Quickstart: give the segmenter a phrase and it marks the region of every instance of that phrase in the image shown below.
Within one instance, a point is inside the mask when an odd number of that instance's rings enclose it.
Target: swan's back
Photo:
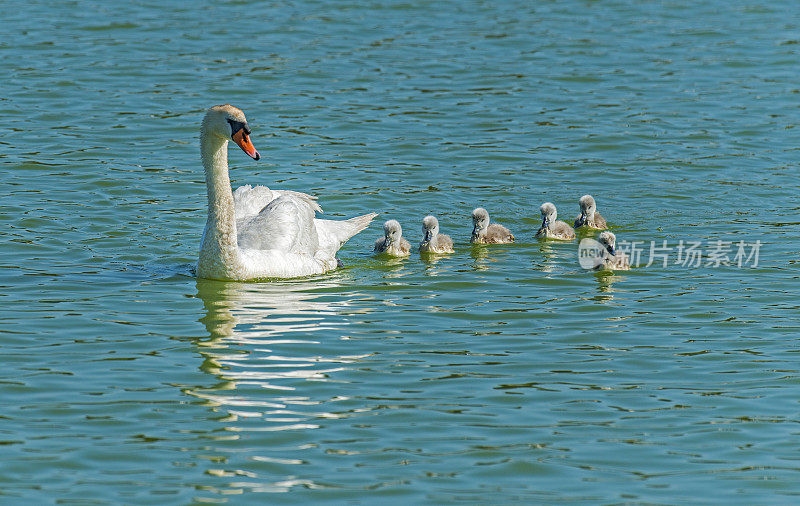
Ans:
[[[454,253],[453,241],[449,235],[439,233],[433,238],[435,239],[426,244],[421,244],[419,248],[420,252],[437,253]]]
[[[249,185],[244,185],[239,187],[233,192],[235,211],[235,215],[237,220],[253,216],[259,213],[273,200],[281,196],[293,196],[303,201],[316,212],[322,212],[322,209],[316,201],[316,197],[305,193],[288,190],[274,190],[262,185],[253,186]]]
[[[622,252],[619,252],[615,255],[610,255],[603,259],[602,263],[595,268],[598,270],[608,269],[609,270],[630,270],[630,263],[629,259],[626,254]]]
[[[236,189],[233,194],[236,220],[239,220],[257,215],[261,210],[273,200],[276,196],[272,190],[265,186],[258,186],[244,185]]]
[[[406,256],[410,254],[411,249],[411,245],[409,241],[401,237],[397,244],[396,244],[394,248],[390,248],[391,254],[399,256]]]
[[[410,254],[411,248],[409,241],[402,237],[387,246],[386,241],[386,237],[384,236],[376,239],[373,251],[377,253],[384,253],[393,256],[406,256]]]
[[[554,225],[554,231],[556,234],[573,238],[575,237],[575,233],[573,228],[568,224],[564,221],[558,220]]]
[[[318,235],[314,225],[314,209],[303,199],[287,195],[283,195],[273,200],[257,214],[251,217],[246,217],[237,223],[238,229],[237,239],[239,248],[247,250],[276,250],[293,253],[313,255],[320,247]]]
[[[595,211],[592,219],[582,219],[583,215],[578,215],[574,223],[574,228],[578,229],[576,228],[587,226],[591,228],[600,229],[604,229],[608,228],[606,220],[601,216],[599,212]]]
[[[450,253],[454,252],[454,247],[453,242],[450,236],[446,234],[439,233],[437,236],[436,249],[440,252],[445,252]]]
[[[599,212],[595,212],[594,217],[594,228],[603,229],[609,228],[606,221],[605,218],[601,216]]]
[[[567,239],[575,239],[575,233],[573,228],[565,222],[558,219],[553,225],[552,230],[553,233],[556,238]]]
[[[483,238],[483,242],[490,244],[501,244],[514,242],[514,236],[509,229],[502,225],[497,223],[492,223],[488,226],[486,234]]]
[[[556,220],[549,228],[541,227],[537,232],[536,237],[561,240],[570,240],[575,238],[575,232],[573,228],[565,222],[561,220]]]

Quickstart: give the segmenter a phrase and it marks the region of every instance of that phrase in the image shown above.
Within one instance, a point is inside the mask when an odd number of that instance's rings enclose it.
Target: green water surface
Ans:
[[[0,504],[186,504],[195,502],[391,504],[670,503],[792,503],[800,492],[798,218],[797,186],[800,14],[796,2],[582,0],[467,2],[0,2],[0,286]],[[231,102],[247,113],[261,162],[231,150],[232,181],[314,193],[330,219],[379,211],[379,218],[339,252],[345,268],[316,278],[261,284],[198,280],[191,275],[207,209],[197,132],[206,107]],[[578,197],[591,192],[619,240],[676,247],[681,241],[702,243],[700,265],[683,265],[676,256],[618,273],[585,271],[578,265],[577,244],[535,241],[541,202],[553,201],[565,220],[575,219]],[[456,253],[439,258],[377,259],[370,254],[385,219],[399,219],[411,244],[420,241],[422,217],[432,212],[456,242]],[[516,234],[514,245],[471,247],[471,210],[480,205]],[[717,266],[708,250],[715,242],[761,244],[757,263]]]

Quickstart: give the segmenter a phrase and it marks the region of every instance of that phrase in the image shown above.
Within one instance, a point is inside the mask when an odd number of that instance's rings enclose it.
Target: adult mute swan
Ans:
[[[315,212],[322,210],[311,195],[291,191],[271,190],[264,186],[242,186],[232,193],[227,160],[228,142],[233,141],[247,154],[257,161],[261,158],[250,139],[250,131],[244,113],[232,105],[220,105],[209,108],[202,122],[200,142],[208,195],[208,216],[202,240],[197,267],[197,277],[227,280],[251,280],[259,278],[289,278],[324,273],[337,267],[336,252],[349,238],[366,228],[377,214],[372,213],[342,221],[315,219]]]

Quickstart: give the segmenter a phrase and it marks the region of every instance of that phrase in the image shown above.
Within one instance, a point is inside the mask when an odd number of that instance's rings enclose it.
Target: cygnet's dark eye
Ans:
[[[245,134],[250,135],[251,131],[246,123],[238,121],[228,118],[227,121],[231,127],[231,137],[237,133],[238,131],[243,130]]]

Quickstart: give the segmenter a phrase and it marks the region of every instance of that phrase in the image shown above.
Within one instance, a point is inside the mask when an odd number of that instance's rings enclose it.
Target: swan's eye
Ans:
[[[251,132],[246,123],[233,120],[228,118],[227,121],[231,127],[231,137],[233,137],[238,131],[243,130],[245,134],[249,135]]]

